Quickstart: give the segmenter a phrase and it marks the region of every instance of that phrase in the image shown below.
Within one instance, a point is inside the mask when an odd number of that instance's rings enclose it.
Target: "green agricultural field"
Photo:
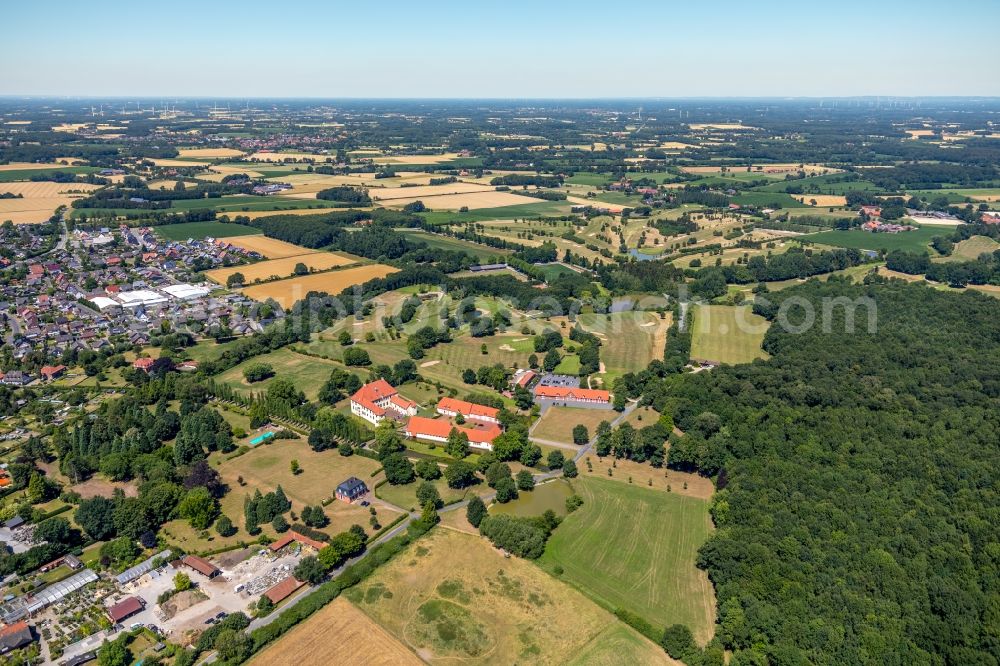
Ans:
[[[329,203],[311,199],[294,199],[285,197],[267,196],[239,195],[214,198],[183,200],[172,201],[170,211],[179,211],[213,209],[222,212],[238,213],[242,211],[274,211],[308,208],[329,208]]]
[[[260,230],[255,228],[233,223],[213,222],[192,222],[186,223],[156,226],[155,230],[158,234],[169,240],[186,240],[190,238],[198,240],[208,237],[221,238],[260,234]]]
[[[565,183],[571,185],[581,185],[585,186],[598,187],[612,181],[614,177],[609,173],[599,173],[579,172],[565,179]],[[649,174],[649,178],[654,174]],[[647,177],[644,173],[643,177]]]
[[[575,354],[571,354],[562,356],[562,359],[553,372],[559,374],[575,376],[580,374],[581,364],[579,357]]]
[[[1000,197],[1000,188],[964,188],[929,190],[907,190],[907,194],[911,196],[917,196],[923,199],[930,201],[943,196],[948,198],[949,203],[963,203],[969,201],[975,201],[977,197]]]
[[[565,214],[569,212],[571,205],[564,201],[551,202],[539,199],[539,203],[522,204],[493,208],[485,208],[464,212],[432,211],[420,214],[429,224],[446,224],[454,222],[478,222],[492,220],[499,220],[543,217],[549,215],[556,216]]]
[[[802,208],[809,207],[786,193],[749,191],[732,197],[731,202],[744,206],[779,208]]]
[[[560,264],[550,264],[540,267],[544,274],[546,282],[552,282],[563,276],[577,274],[577,272]]]
[[[715,604],[712,586],[705,573],[695,566],[698,548],[706,541],[712,530],[708,501],[598,478],[580,477],[572,483],[585,504],[566,518],[554,532],[539,563],[547,571],[554,572],[557,566],[564,570],[561,576],[607,609],[624,608],[646,619],[656,626],[667,626],[680,622],[691,629],[699,643],[704,644],[711,638],[715,619]]]
[[[872,233],[856,229],[847,231],[834,230],[800,236],[798,240],[836,247],[875,250],[903,250],[916,253],[927,252],[929,243],[936,236],[948,235],[950,231],[946,228],[927,226],[920,226],[916,230],[894,234],[882,233]]]
[[[415,242],[422,242],[431,248],[443,250],[464,252],[476,256],[480,261],[489,262],[507,255],[511,254],[512,250],[495,248],[464,240],[431,234],[420,230],[408,229],[401,229],[400,232],[409,240]]]
[[[810,193],[842,195],[849,191],[880,191],[880,188],[870,181],[861,180],[855,181],[841,181],[843,174],[827,174],[829,175],[818,176],[790,181],[780,181],[753,189],[758,192],[786,192],[786,188],[792,186],[801,186],[805,193]],[[815,187],[820,192],[812,192]]]
[[[746,363],[758,358],[768,357],[761,349],[761,344],[768,327],[767,321],[758,315],[753,314],[748,306],[737,307],[720,305],[695,305],[692,335],[691,358],[695,359],[729,364]]]
[[[95,173],[101,170],[99,167],[82,166],[60,166],[57,168],[27,169],[18,169],[6,171],[0,171],[0,182],[5,182],[24,181],[31,180],[32,176],[49,175],[56,172],[79,174]]]

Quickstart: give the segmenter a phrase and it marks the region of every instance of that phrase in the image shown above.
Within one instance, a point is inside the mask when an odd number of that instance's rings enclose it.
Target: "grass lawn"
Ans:
[[[247,226],[233,223],[215,222],[192,222],[179,224],[161,225],[155,227],[155,231],[160,235],[169,240],[203,239],[207,237],[221,238],[260,234],[260,230]]]
[[[629,372],[643,371],[653,359],[662,359],[666,340],[666,334],[671,322],[671,317],[668,313],[662,320],[658,313],[650,312],[632,311],[609,314],[580,314],[577,318],[578,323],[585,331],[593,333],[603,342],[600,348],[600,359],[605,365],[606,376],[602,376],[608,386],[618,377]]]
[[[635,633],[573,588],[553,578],[526,560],[504,557],[484,539],[440,526],[411,544],[403,553],[378,568],[372,576],[344,593],[359,609],[428,662],[512,664],[517,663],[544,664],[562,662],[592,645],[601,646],[601,637],[611,626],[629,634],[630,640],[622,643],[615,663],[629,664],[646,662],[661,650]]]
[[[883,233],[874,233],[858,230],[841,231],[835,230],[800,236],[798,240],[836,247],[891,251],[896,249],[919,253],[926,253],[930,242],[936,236],[946,236],[951,233],[949,229],[938,227],[924,226],[912,231],[893,234]]]
[[[601,421],[611,422],[618,416],[618,412],[610,409],[594,409],[552,406],[548,408],[534,429],[531,433],[532,437],[570,444],[573,443],[572,430],[578,423],[587,427],[590,438],[595,435],[597,427]]]
[[[573,483],[585,503],[555,530],[538,564],[551,573],[559,565],[564,570],[563,577],[606,608],[626,608],[658,626],[679,623],[688,625],[701,645],[710,640],[715,620],[715,605],[712,587],[706,574],[695,566],[698,548],[706,541],[712,529],[708,502],[601,479],[581,477]]]
[[[560,516],[566,515],[565,500],[575,492],[571,481],[561,478],[538,485],[532,491],[519,491],[519,498],[505,504],[493,503],[490,508],[491,513],[499,513],[525,517],[538,516],[550,509]]]
[[[766,320],[752,313],[749,306],[697,305],[694,314],[691,355],[693,359],[732,364],[749,362],[757,358],[767,357],[760,347],[768,327]]]
[[[258,393],[266,391],[275,378],[282,377],[289,379],[304,392],[308,400],[315,400],[319,390],[329,377],[333,369],[340,364],[330,361],[296,353],[286,348],[282,348],[270,353],[249,359],[216,377],[217,382],[228,385],[240,392],[247,394],[251,392]],[[247,382],[243,374],[245,368],[260,363],[265,363],[271,365],[275,373],[274,377],[251,384]]]
[[[423,480],[419,478],[413,482],[405,485],[398,485],[384,484],[377,489],[376,496],[401,508],[413,511],[420,511],[420,505],[416,498],[416,490]],[[453,489],[448,486],[446,480],[442,477],[433,482],[443,502],[449,504],[479,494],[488,494],[493,491],[484,482],[472,487],[463,489]]]
[[[163,526],[169,541],[191,550],[213,549],[255,539],[245,532],[244,498],[258,488],[264,493],[272,491],[280,484],[291,502],[293,512],[299,514],[306,504],[314,506],[332,497],[336,486],[350,476],[356,476],[372,488],[382,475],[371,476],[380,466],[378,462],[358,455],[343,457],[335,450],[313,452],[304,437],[297,440],[270,440],[245,454],[228,460],[215,453],[209,460],[230,489],[221,501],[221,510],[238,528],[236,535],[226,538],[220,537],[212,526],[204,533],[192,529],[186,521],[174,520]],[[323,508],[331,523],[322,530],[331,535],[346,530],[353,524],[359,524],[371,533],[369,508],[335,501]],[[377,509],[379,522],[386,526],[400,514],[396,511],[380,505]],[[301,472],[296,475],[290,471],[290,461],[294,459],[300,462]],[[261,526],[265,534],[274,537],[276,533],[269,524]],[[286,513],[286,519],[292,523],[291,516]]]
[[[81,174],[94,173],[101,170],[99,167],[82,166],[69,166],[61,165],[56,168],[36,168],[18,169],[6,171],[0,171],[0,182],[10,182],[30,180],[33,176],[44,175],[49,175],[57,171],[65,173]]]
[[[568,355],[565,355],[555,369],[554,373],[575,376],[579,374],[581,367],[580,358],[575,354]]]

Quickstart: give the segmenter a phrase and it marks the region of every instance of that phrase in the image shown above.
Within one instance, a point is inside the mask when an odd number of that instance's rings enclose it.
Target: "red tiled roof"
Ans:
[[[553,399],[582,400],[596,400],[606,402],[610,400],[610,394],[607,390],[545,386],[538,386],[535,390],[536,397]]]
[[[51,377],[64,371],[67,369],[65,365],[58,365],[56,366],[43,366],[40,370],[40,374],[47,377]]]
[[[462,400],[455,399],[450,397],[442,397],[439,401],[437,408],[443,410],[456,412],[461,414],[467,418],[490,418],[494,419],[498,418],[499,410],[494,408]]]
[[[145,358],[139,358],[133,361],[133,366],[134,368],[147,370],[153,366],[155,362],[155,360],[151,358],[143,357]]]
[[[267,590],[264,594],[268,597],[271,602],[275,604],[286,598],[304,584],[292,576],[289,576]]]
[[[424,417],[414,416],[408,420],[404,430],[408,436],[414,437],[420,435],[443,438],[447,438],[453,428],[468,435],[470,443],[490,443],[503,432],[497,425],[484,423],[474,427],[454,426],[445,419],[433,419]]]
[[[526,386],[536,375],[535,371],[527,370],[515,383],[522,388]]]
[[[385,379],[379,379],[362,386],[356,393],[351,396],[351,401],[360,404],[379,416],[384,415],[385,410],[374,403],[375,401],[390,398],[398,393]]]
[[[143,606],[142,601],[136,597],[129,597],[107,609],[107,612],[110,619],[114,622],[118,622],[142,610]]]
[[[288,532],[276,541],[271,543],[269,547],[273,552],[277,552],[289,544],[293,541],[297,541],[302,544],[307,545],[317,550],[324,548],[326,544],[306,536],[298,533],[293,530],[289,530]]]
[[[207,577],[211,577],[221,572],[218,568],[203,558],[193,555],[186,555],[180,559],[182,563]]]

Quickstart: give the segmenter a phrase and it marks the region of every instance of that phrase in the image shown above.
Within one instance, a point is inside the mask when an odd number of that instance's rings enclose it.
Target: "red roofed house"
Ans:
[[[40,369],[40,373],[44,379],[51,381],[61,376],[65,371],[67,369],[65,365],[58,365],[54,366],[44,366]]]
[[[535,398],[554,401],[609,405],[610,401],[610,393],[605,390],[551,386],[538,386],[535,390]]]
[[[155,359],[145,357],[141,358],[138,358],[133,361],[133,368],[141,370],[148,373],[155,364]]]
[[[296,590],[300,588],[304,583],[298,580],[293,576],[288,576],[263,593],[275,605],[292,594]]]
[[[292,529],[287,532],[276,541],[271,543],[269,547],[272,552],[277,552],[289,544],[294,541],[311,547],[318,551],[322,549],[326,544],[296,532]]]
[[[1000,224],[1000,212],[991,211],[987,211],[982,213],[981,217],[981,221],[985,224]]]
[[[533,370],[520,370],[515,374],[514,385],[524,388],[535,378],[536,374]]]
[[[197,572],[211,579],[220,574],[221,572],[218,568],[203,558],[193,555],[186,555],[181,558],[180,562]]]
[[[28,276],[32,278],[36,278],[40,277],[44,275],[44,268],[39,264],[33,264],[28,267]]]
[[[494,423],[499,423],[499,410],[494,408],[448,397],[442,397],[437,405],[437,412],[445,416],[454,417],[460,414],[467,419],[472,419]]]
[[[470,447],[488,450],[492,450],[493,440],[501,434],[502,430],[498,425],[481,421],[463,426],[454,426],[446,420],[414,416],[408,420],[405,429],[405,435],[412,438],[441,443],[447,442],[449,434],[453,428],[461,433],[465,433],[469,440]]]
[[[139,597],[129,597],[107,609],[107,613],[110,620],[116,624],[127,618],[140,612],[144,609],[144,603]]]
[[[352,413],[376,425],[385,417],[396,418],[415,415],[417,411],[417,404],[401,396],[396,389],[383,379],[379,379],[363,386],[350,398]]]
[[[881,207],[873,205],[864,205],[860,207],[860,214],[861,214],[869,218],[881,218]]]

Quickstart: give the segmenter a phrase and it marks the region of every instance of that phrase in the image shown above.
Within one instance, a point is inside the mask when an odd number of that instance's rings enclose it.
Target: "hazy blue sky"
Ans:
[[[560,2],[393,1],[355,2],[263,1],[79,2],[11,2],[3,7],[4,39],[0,41],[0,94],[126,96],[495,97],[634,97],[798,95],[1000,95],[1000,53],[995,46],[1000,0],[841,0],[837,2],[754,0],[630,2]]]

